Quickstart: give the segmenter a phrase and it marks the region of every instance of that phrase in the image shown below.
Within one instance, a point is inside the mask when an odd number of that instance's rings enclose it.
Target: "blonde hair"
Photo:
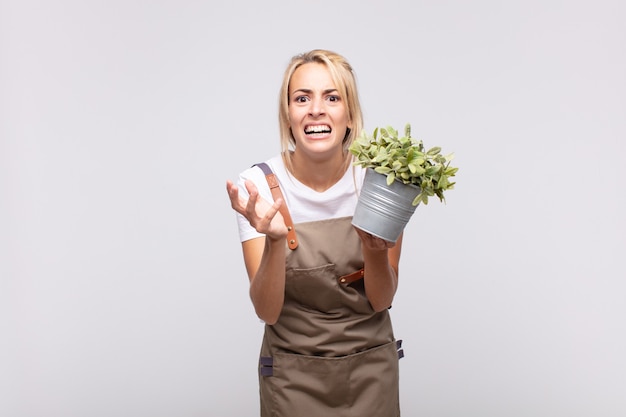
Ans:
[[[344,57],[334,52],[321,49],[316,49],[294,56],[291,60],[285,71],[279,97],[279,123],[282,155],[288,170],[292,172],[291,148],[295,146],[295,140],[290,129],[289,112],[289,85],[294,72],[301,66],[308,63],[317,63],[327,66],[339,95],[345,102],[348,116],[352,126],[343,143],[344,152],[348,155],[348,149],[363,128],[363,117],[356,84],[356,78],[352,67]],[[346,156],[346,165],[350,164],[352,158]]]

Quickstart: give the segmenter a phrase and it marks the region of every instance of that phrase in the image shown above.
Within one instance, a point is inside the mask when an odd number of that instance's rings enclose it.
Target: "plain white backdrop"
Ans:
[[[456,155],[457,185],[443,205],[435,200],[419,208],[406,229],[399,290],[391,311],[397,337],[404,339],[406,356],[401,362],[401,403],[403,416],[483,417],[626,416],[626,242],[624,181],[626,177],[626,5],[622,0],[432,1],[154,1],[0,0],[0,415],[8,417],[146,417],[255,416],[258,412],[256,365],[262,327],[251,306],[234,216],[225,191],[225,181],[247,167],[278,153],[277,96],[283,70],[291,56],[312,48],[329,48],[346,56],[356,69],[367,127],[413,124],[413,135]]]

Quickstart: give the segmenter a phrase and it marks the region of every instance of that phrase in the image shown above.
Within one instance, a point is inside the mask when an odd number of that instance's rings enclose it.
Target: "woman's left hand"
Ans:
[[[395,242],[391,242],[378,237],[372,235],[356,227],[354,227],[361,240],[362,244],[367,248],[371,250],[383,250],[391,248],[397,244]]]

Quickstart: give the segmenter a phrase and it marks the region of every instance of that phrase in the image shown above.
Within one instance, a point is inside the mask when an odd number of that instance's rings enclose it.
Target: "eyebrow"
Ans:
[[[292,95],[298,92],[309,94],[313,93],[313,90],[304,88],[300,88],[302,89],[297,89],[295,90],[291,93]],[[335,88],[331,88],[333,89],[329,89],[323,90],[323,94],[326,94],[338,92],[339,91]]]

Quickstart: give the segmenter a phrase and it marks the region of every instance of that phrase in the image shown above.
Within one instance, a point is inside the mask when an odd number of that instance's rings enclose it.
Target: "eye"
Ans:
[[[301,96],[299,96],[295,97],[293,101],[296,103],[306,103],[304,102],[308,101],[308,97],[303,95]]]
[[[340,101],[340,97],[336,95],[330,95],[326,98],[331,102],[338,102]]]

